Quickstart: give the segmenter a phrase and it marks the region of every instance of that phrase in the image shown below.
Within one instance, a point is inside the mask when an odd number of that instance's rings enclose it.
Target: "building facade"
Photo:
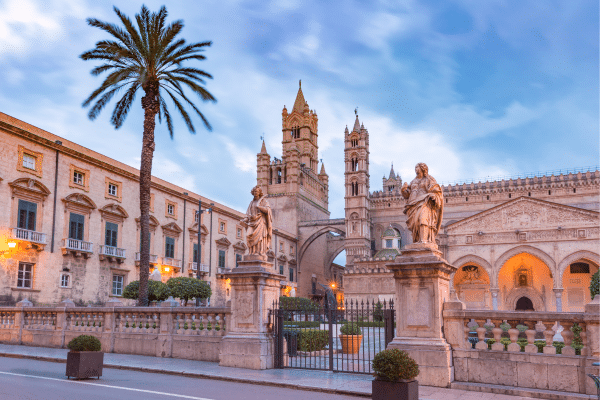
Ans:
[[[8,302],[27,297],[38,304],[55,304],[68,297],[79,303],[102,303],[113,297],[121,297],[123,289],[129,282],[139,279],[140,228],[139,223],[139,170],[102,155],[4,114],[0,113],[0,196],[4,201],[0,214],[0,294],[2,301]],[[198,232],[200,228],[201,246],[200,276],[212,287],[211,305],[225,305],[229,299],[229,284],[223,273],[235,267],[246,251],[245,231],[239,223],[246,214],[152,176],[150,230],[151,272],[158,271],[163,282],[174,276],[197,276]],[[296,249],[296,237],[279,228],[273,238],[279,252],[270,254],[276,268],[291,281],[281,285],[288,293],[294,285],[294,257]],[[199,199],[204,210],[198,223]]]

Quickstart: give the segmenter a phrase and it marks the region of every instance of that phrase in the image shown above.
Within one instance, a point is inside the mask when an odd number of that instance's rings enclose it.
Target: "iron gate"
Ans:
[[[312,369],[371,374],[373,357],[379,352],[385,349],[394,337],[395,312],[393,308],[393,302],[368,302],[346,301],[345,306],[334,309],[316,305],[302,298],[284,298],[281,304],[274,303],[271,311],[275,344],[275,368],[291,368]],[[360,335],[343,335],[353,326],[360,331]]]

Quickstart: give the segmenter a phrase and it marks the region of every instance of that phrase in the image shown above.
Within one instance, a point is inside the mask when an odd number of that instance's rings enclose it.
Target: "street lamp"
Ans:
[[[201,279],[200,273],[201,263],[201,252],[202,248],[201,239],[201,216],[204,211],[211,213],[211,219],[212,217],[212,207],[206,210],[202,210],[201,199],[199,197],[198,220],[198,236],[197,240],[198,242],[197,261],[196,259],[197,265],[196,278]],[[199,307],[200,303],[200,299],[196,297],[196,307]],[[211,228],[212,231],[212,225]],[[212,206],[212,202],[211,205]]]

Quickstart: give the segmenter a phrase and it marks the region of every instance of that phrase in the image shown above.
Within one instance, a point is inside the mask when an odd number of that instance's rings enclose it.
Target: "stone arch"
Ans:
[[[335,259],[341,252],[345,250],[345,246],[343,241],[340,241],[340,243],[339,247],[334,250],[329,257],[326,262],[326,266],[330,269]]]
[[[542,250],[528,245],[521,245],[511,249],[502,254],[495,262],[493,270],[493,278],[497,284],[500,271],[507,261],[519,254],[526,253],[536,257],[546,264],[553,275],[554,281],[554,287],[556,287],[556,263],[552,257]]]
[[[529,287],[527,288],[516,288],[511,291],[506,297],[505,301],[508,311],[512,311],[515,310],[517,302],[521,297],[526,297],[530,299],[533,303],[534,311],[547,311],[541,296],[535,289]]]
[[[459,258],[450,263],[459,269],[466,265],[470,263],[474,264],[484,269],[490,279],[490,284],[493,288],[497,286],[497,280],[495,280],[495,274],[493,274],[493,269],[491,264],[486,260],[481,257],[472,254],[470,255],[466,255]],[[451,277],[451,286],[454,287],[454,278],[456,273],[453,273]]]
[[[593,263],[597,266],[600,266],[600,256],[596,253],[586,250],[582,250],[573,253],[567,256],[560,261],[558,265],[558,271],[557,276],[555,280],[559,288],[563,287],[563,275],[567,267],[574,262],[580,260],[584,260],[589,261]]]
[[[339,228],[332,226],[324,226],[316,231],[308,238],[303,242],[298,252],[298,266],[300,271],[301,262],[305,252],[312,243],[320,236],[329,232],[334,232],[342,236],[345,236],[345,231]]]

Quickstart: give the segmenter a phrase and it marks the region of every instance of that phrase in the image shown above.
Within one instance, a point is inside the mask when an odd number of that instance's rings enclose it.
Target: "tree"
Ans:
[[[170,290],[168,286],[164,283],[159,281],[149,280],[148,283],[148,301],[163,301],[167,299],[170,295]],[[140,281],[133,281],[126,286],[123,291],[123,297],[129,299],[139,299],[139,291]]]
[[[195,133],[195,128],[184,104],[192,108],[201,119],[208,130],[212,129],[206,118],[193,102],[188,98],[184,88],[196,94],[203,101],[217,101],[202,85],[211,75],[197,68],[181,66],[185,61],[204,60],[205,56],[200,53],[207,47],[211,45],[210,41],[190,44],[186,44],[185,40],[177,37],[183,27],[183,22],[178,20],[166,26],[167,11],[163,5],[158,13],[151,12],[143,5],[140,14],[136,14],[137,29],[130,19],[113,7],[123,26],[119,26],[92,18],[87,19],[88,24],[101,29],[112,35],[117,40],[103,40],[97,43],[95,48],[80,55],[83,60],[100,60],[104,63],[92,69],[91,74],[95,76],[105,72],[109,73],[103,82],[83,103],[84,108],[95,102],[87,115],[93,121],[114,95],[121,91],[125,91],[124,95],[116,104],[110,120],[117,130],[121,127],[140,89],[144,92],[141,102],[144,113],[143,134],[140,173],[140,216],[141,238],[140,263],[140,285],[138,305],[145,307],[148,303],[149,249],[149,216],[151,176],[153,153],[155,148],[154,135],[156,115],[160,123],[164,117],[171,139],[173,139],[173,123],[164,98],[169,98],[181,115],[191,133]]]
[[[208,298],[212,295],[212,291],[209,285],[205,282],[195,278],[185,277],[177,277],[167,280],[167,286],[169,287],[171,294],[174,298],[179,298],[184,300],[186,306],[189,299],[196,298],[203,299]]]

